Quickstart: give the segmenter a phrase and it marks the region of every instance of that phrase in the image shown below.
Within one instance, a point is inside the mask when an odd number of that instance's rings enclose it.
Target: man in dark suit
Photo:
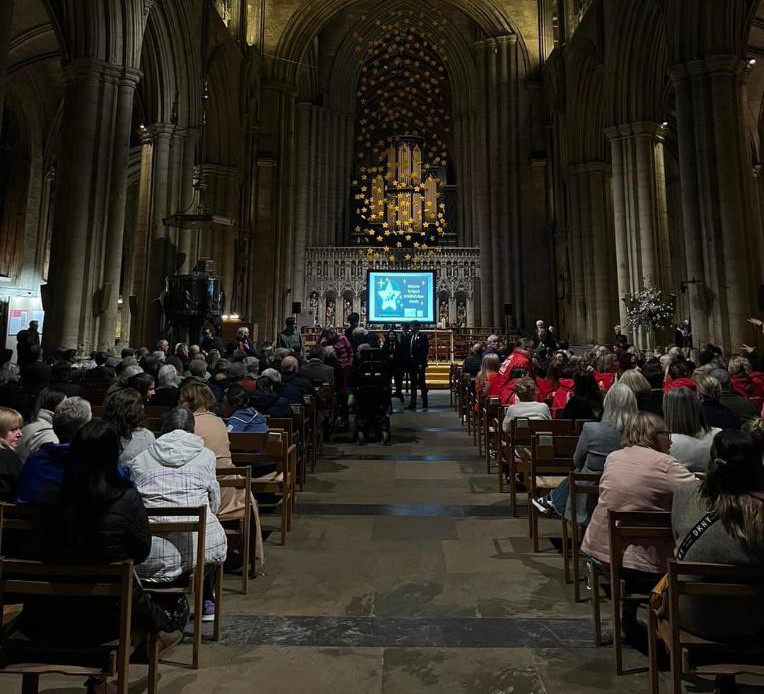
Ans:
[[[394,397],[399,398],[403,403],[403,384],[404,378],[409,369],[411,340],[412,336],[409,330],[409,325],[405,323],[401,325],[402,331],[397,338],[397,343],[393,363],[395,390]]]
[[[334,385],[335,379],[335,372],[333,367],[324,363],[326,356],[326,349],[316,344],[309,352],[309,361],[300,368],[299,374],[313,383],[318,382]]]
[[[426,380],[426,371],[428,362],[429,348],[429,344],[427,336],[420,332],[420,326],[417,320],[411,323],[411,339],[409,347],[411,388],[411,399],[407,410],[416,410],[417,394],[417,389],[420,389],[422,393],[422,408],[427,410],[428,404],[428,392]]]

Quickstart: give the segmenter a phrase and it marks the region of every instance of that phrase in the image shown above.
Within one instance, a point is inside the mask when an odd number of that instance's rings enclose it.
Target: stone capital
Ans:
[[[623,124],[609,127],[605,129],[605,134],[611,141],[616,140],[640,137],[648,137],[657,141],[662,141],[665,136],[666,126],[651,121],[641,121],[629,124]]]
[[[686,63],[678,64],[668,68],[668,73],[671,79],[676,83],[699,78],[720,75],[726,75],[738,77],[744,74],[747,64],[735,56],[731,55],[720,55],[703,58]]]

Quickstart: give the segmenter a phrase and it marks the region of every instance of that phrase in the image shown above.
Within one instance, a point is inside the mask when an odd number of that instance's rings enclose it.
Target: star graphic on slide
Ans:
[[[389,280],[384,290],[379,292],[379,295],[382,300],[382,310],[396,310],[397,300],[401,295],[401,292],[395,290]]]

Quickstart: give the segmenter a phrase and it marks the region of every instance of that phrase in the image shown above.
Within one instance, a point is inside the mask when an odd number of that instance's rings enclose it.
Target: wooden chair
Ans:
[[[0,558],[0,613],[4,608],[8,596],[15,602],[29,596],[47,596],[60,598],[99,598],[119,600],[120,608],[119,638],[115,641],[96,647],[79,648],[64,644],[41,643],[23,638],[14,638],[17,629],[15,620],[3,627],[0,644],[4,665],[0,674],[23,675],[22,694],[34,694],[38,692],[40,675],[53,674],[82,677],[116,677],[117,691],[121,694],[128,694],[130,656],[140,644],[146,643],[149,657],[149,674],[148,691],[152,694],[158,691],[158,640],[155,634],[148,636],[133,632],[131,620],[133,577],[132,561],[127,561],[98,566],[68,565],[51,565],[38,562]]]
[[[301,435],[301,430],[294,426],[294,421],[290,418],[275,418],[267,417],[269,430],[274,431],[283,431],[287,437],[287,443],[294,458],[293,462],[296,472],[296,480],[299,486],[299,491],[304,491],[304,484],[306,473],[306,462],[305,455],[310,455],[304,444],[304,440]]]
[[[294,455],[286,439],[286,435],[276,431],[265,434],[236,434],[235,450],[232,450],[232,459],[235,465],[249,465],[260,462],[272,462],[276,464],[276,471],[267,475],[252,478],[251,489],[254,494],[267,494],[277,497],[274,503],[259,503],[260,508],[279,508],[281,515],[281,545],[286,544],[286,533],[290,529],[294,499],[295,470],[293,465]]]
[[[538,512],[530,500],[545,492],[549,492],[556,488],[563,477],[568,477],[573,467],[573,456],[578,440],[578,436],[548,434],[544,432],[533,435],[531,446],[531,457],[526,478],[526,486],[528,490],[528,506],[529,532],[532,539],[534,552],[540,552],[539,541]],[[568,552],[567,543],[563,543],[564,555]]]
[[[252,468],[248,466],[220,469],[216,471],[218,482],[221,488],[231,488],[243,490],[245,505],[241,517],[234,519],[226,519],[224,530],[228,538],[236,539],[241,549],[242,563],[242,594],[247,595],[250,575],[255,570],[255,533],[251,531],[254,511],[251,489]],[[222,601],[222,585],[216,587],[218,601]],[[235,528],[229,528],[225,526],[234,522],[239,525]],[[229,539],[229,548],[231,543]]]
[[[500,415],[503,410],[502,404],[500,398],[496,397],[492,397],[484,399],[484,405],[485,409],[483,422],[484,430],[486,473],[490,475],[493,471],[493,467],[491,455],[492,450],[494,454],[494,459],[498,464],[499,459],[498,454],[498,439],[497,434],[501,426],[501,419]]]
[[[556,436],[568,436],[573,434],[573,420],[531,420],[527,418],[512,419],[509,436],[501,446],[504,457],[500,460],[499,475],[506,474],[509,481],[512,516],[517,518],[517,474],[527,475],[529,461],[519,461],[517,455],[517,449],[522,446],[531,449],[533,436],[540,433],[546,433]],[[528,507],[532,506],[529,495]],[[503,490],[503,484],[500,483],[500,489]]]
[[[747,675],[764,676],[764,643],[726,644],[703,639],[681,629],[680,596],[702,597],[708,600],[743,599],[764,601],[764,569],[729,565],[682,562],[671,560],[668,567],[669,580],[667,598],[669,615],[661,615],[653,608],[648,609],[648,629],[650,664],[650,682],[652,694],[658,694],[657,639],[661,639],[669,651],[673,694],[682,694],[682,678],[693,675],[716,678],[719,692],[736,692],[736,676]],[[696,655],[702,656],[702,663],[693,662]]]
[[[11,534],[20,533],[30,533],[34,528],[34,519],[37,512],[36,506],[29,504],[20,504],[0,503],[0,556],[8,556],[9,551],[12,552],[14,548],[8,549],[8,540]]]
[[[113,381],[107,379],[103,379],[85,378],[80,381],[80,396],[89,401],[92,407],[96,407],[102,405],[109,387]],[[92,417],[96,418],[95,413]]]
[[[635,601],[641,603],[648,603],[650,593],[627,592],[621,578],[622,564],[625,551],[628,547],[636,542],[662,541],[673,542],[673,535],[670,512],[625,512],[610,510],[608,514],[609,522],[610,572],[609,580],[613,618],[613,644],[615,655],[617,676],[625,674],[623,667],[623,655],[621,631],[622,622],[621,615],[621,601]],[[599,594],[592,585],[592,604],[599,601]]]
[[[197,533],[196,563],[187,586],[165,588],[158,584],[143,583],[144,589],[149,594],[173,594],[177,595],[188,594],[193,597],[193,624],[192,665],[193,669],[199,669],[202,634],[203,590],[205,575],[206,527],[207,505],[196,507],[183,507],[165,508],[155,507],[146,509],[149,519],[152,536],[170,533]],[[219,640],[222,603],[222,564],[214,566],[217,598],[213,634],[214,640]]]
[[[599,494],[599,483],[602,473],[587,473],[574,471],[569,474],[569,494],[570,520],[563,516],[562,520],[563,530],[563,540],[566,582],[572,582],[574,587],[574,598],[576,603],[581,602],[581,580],[580,563],[581,559],[580,546],[583,539],[581,524],[577,521],[578,503],[578,496],[583,495],[596,498]],[[569,538],[571,542],[571,558],[566,550]],[[572,577],[570,566],[572,564]]]

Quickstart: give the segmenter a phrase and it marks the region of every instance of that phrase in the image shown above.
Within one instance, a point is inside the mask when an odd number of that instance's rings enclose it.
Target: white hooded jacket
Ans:
[[[221,563],[226,559],[227,543],[224,531],[215,514],[220,506],[220,488],[216,478],[214,453],[205,447],[202,439],[194,434],[181,430],[175,430],[162,436],[129,463],[130,476],[136,486],[146,508],[167,507],[196,507],[207,504],[205,563]],[[197,542],[192,540],[190,533],[173,533],[152,537],[151,553],[147,560],[135,568],[141,579],[151,582],[169,582],[194,569]],[[178,521],[187,519],[177,517],[151,518],[156,521]]]

